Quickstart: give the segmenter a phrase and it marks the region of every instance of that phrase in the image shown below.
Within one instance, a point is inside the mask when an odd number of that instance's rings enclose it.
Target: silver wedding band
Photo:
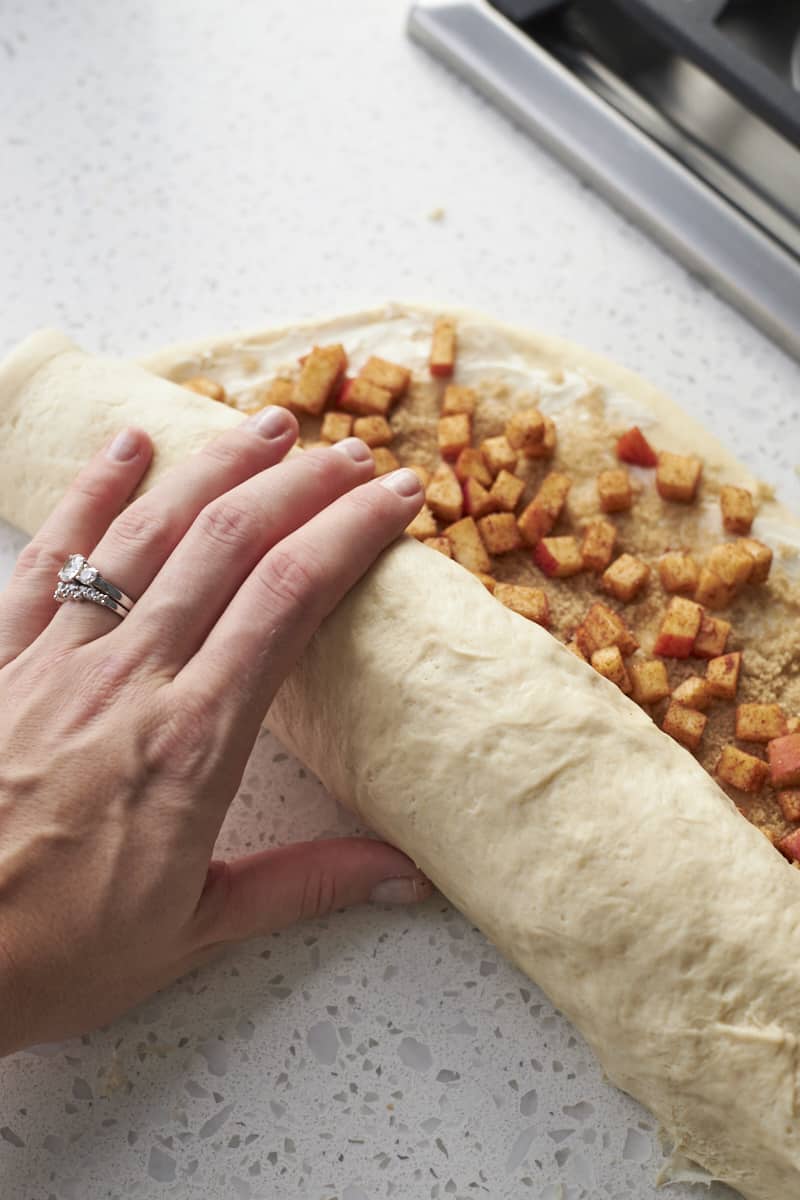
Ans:
[[[58,574],[58,580],[53,596],[57,602],[62,603],[73,600],[91,602],[106,608],[115,613],[120,619],[124,619],[132,609],[134,601],[120,589],[103,577],[95,567],[91,565],[83,555],[72,554],[66,560]]]

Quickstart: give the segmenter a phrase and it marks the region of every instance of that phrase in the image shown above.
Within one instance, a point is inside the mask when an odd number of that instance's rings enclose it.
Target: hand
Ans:
[[[0,608],[0,1053],[84,1031],[106,1021],[202,961],[222,944],[279,929],[301,918],[372,899],[410,901],[430,895],[430,885],[404,854],[376,840],[349,838],[293,845],[225,863],[211,861],[213,846],[272,697],[317,626],[419,509],[422,497],[415,474],[402,470],[374,481],[371,454],[357,439],[283,459],[298,434],[295,419],[282,409],[269,408],[211,444],[123,510],[150,462],[151,446],[144,432],[125,430],[89,465],[33,541],[23,551]],[[82,552],[137,603],[124,621],[94,603],[52,602],[56,573],[70,552]]]

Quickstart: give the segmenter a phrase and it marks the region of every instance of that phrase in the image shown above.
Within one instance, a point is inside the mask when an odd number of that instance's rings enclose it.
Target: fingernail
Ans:
[[[392,878],[381,881],[371,890],[370,901],[377,903],[388,903],[407,904],[416,902],[427,897],[432,890],[429,881],[423,877],[414,878]]]
[[[244,427],[249,428],[265,439],[271,440],[281,436],[287,432],[290,424],[288,411],[278,406],[269,406],[249,417],[244,423]]]
[[[365,462],[372,457],[370,450],[364,442],[358,438],[351,437],[335,443],[332,449],[344,454],[352,460],[359,463]]]
[[[113,461],[126,462],[134,458],[141,448],[142,442],[141,436],[136,429],[126,429],[117,434],[106,450],[107,457]]]
[[[409,469],[401,468],[379,478],[378,483],[404,498],[410,498],[418,494],[421,490],[421,484],[417,475]]]

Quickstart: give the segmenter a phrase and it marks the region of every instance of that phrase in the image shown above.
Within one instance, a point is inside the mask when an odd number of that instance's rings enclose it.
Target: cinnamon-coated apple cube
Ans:
[[[646,585],[650,574],[650,567],[641,560],[625,552],[606,569],[601,578],[602,586],[624,604],[632,601],[643,589]]]
[[[632,686],[630,677],[624,663],[621,652],[617,645],[602,648],[594,652],[591,657],[591,665],[597,672],[617,685],[625,694],[629,694]]]
[[[698,567],[691,554],[680,551],[672,551],[664,554],[659,561],[658,567],[661,584],[664,590],[670,593],[682,593],[693,594],[697,586],[699,575]]]
[[[670,695],[670,687],[666,668],[662,660],[644,660],[630,663],[629,671],[632,685],[632,698],[641,704],[654,704]]]
[[[522,512],[518,520],[519,529],[523,537],[530,545],[534,545],[543,537],[550,533],[562,510],[572,483],[570,476],[560,472],[551,472],[543,480],[535,496]]]
[[[788,731],[786,716],[779,703],[756,703],[752,702],[739,704],[736,709],[736,737],[741,740],[765,743],[786,735]]]
[[[772,550],[762,542],[753,538],[743,538],[738,544],[749,553],[754,562],[748,583],[755,584],[763,582],[769,577],[773,556]]]
[[[463,483],[469,478],[474,478],[485,488],[490,488],[492,484],[492,476],[487,466],[480,448],[465,447],[458,455],[454,467],[457,478]]]
[[[702,471],[702,462],[694,456],[686,456],[664,451],[659,454],[656,475],[656,487],[662,498],[683,503],[691,503],[695,498]]]
[[[376,356],[371,356],[359,373],[360,377],[384,390],[389,392],[395,401],[401,398],[407,390],[412,372],[407,368]]]
[[[682,596],[672,596],[662,621],[654,648],[654,654],[682,659],[689,657],[693,650],[695,640],[700,629],[703,613],[701,606]]]
[[[406,533],[419,540],[435,539],[438,532],[436,520],[427,504],[423,504],[420,510],[406,528]]]
[[[507,422],[505,428],[505,436],[511,447],[526,456],[530,456],[531,452],[536,453],[544,438],[545,428],[543,414],[536,409],[530,409],[514,413]]]
[[[755,507],[752,493],[747,489],[726,485],[721,488],[720,495],[720,503],[723,525],[726,531],[732,534],[745,535],[749,534],[755,515]]]
[[[394,436],[391,427],[385,417],[376,415],[355,418],[353,425],[353,435],[361,439],[370,447],[386,446]]]
[[[443,535],[426,537],[423,541],[423,544],[449,558],[453,558],[449,539]]]
[[[769,761],[769,767],[772,785],[777,788],[795,787],[800,784],[800,733],[790,733],[770,741],[767,746]]]
[[[753,558],[740,543],[725,543],[713,547],[708,556],[707,565],[722,581],[737,592],[748,580],[752,574],[753,564]]]
[[[612,645],[618,645],[624,657],[631,654],[638,648],[638,641],[621,616],[612,609],[600,602],[595,602],[590,608],[580,625],[575,630],[575,640],[584,656],[589,659],[596,650]]]
[[[686,678],[672,693],[673,700],[690,708],[703,711],[711,705],[712,697],[706,679],[693,675]]]
[[[462,488],[464,499],[464,513],[477,519],[495,511],[496,505],[488,490],[475,478],[468,478]]]
[[[315,346],[304,360],[294,391],[293,402],[294,406],[304,412],[314,415],[321,414],[347,364],[347,357],[343,347],[339,343],[322,347]]]
[[[444,532],[450,541],[453,558],[470,571],[484,573],[489,573],[491,564],[474,519],[470,517],[465,517],[446,528]]]
[[[351,436],[353,425],[353,417],[347,413],[335,411],[328,411],[324,415],[320,432],[320,437],[334,443],[338,442]]]
[[[548,577],[565,578],[577,574],[583,569],[583,561],[579,544],[574,536],[545,537],[539,541],[533,551],[533,560]]]
[[[706,681],[713,696],[724,699],[735,699],[742,662],[742,652],[736,651],[709,660],[706,669]]]
[[[617,456],[620,460],[638,466],[651,468],[657,466],[658,458],[656,453],[639,428],[635,426],[620,436],[617,442],[616,450]]]
[[[546,628],[549,626],[549,606],[547,596],[542,589],[518,585],[513,585],[497,582],[494,592],[495,598],[518,614]]]
[[[692,751],[696,751],[702,738],[708,719],[702,712],[673,701],[669,706],[662,722],[662,729],[680,743]]]
[[[599,503],[601,510],[608,513],[623,511],[630,509],[633,498],[633,490],[628,472],[623,468],[615,468],[601,471],[597,476],[597,488]]]
[[[461,517],[463,509],[463,497],[461,487],[452,469],[446,464],[442,462],[432,475],[426,489],[426,502],[437,517],[441,520],[451,523]]]
[[[585,662],[589,661],[580,648],[577,642],[573,639],[565,644],[565,648],[576,657]]]
[[[450,384],[445,389],[440,416],[460,414],[473,415],[477,401],[477,394],[475,390],[469,387]]]
[[[443,457],[450,459],[456,458],[464,448],[468,447],[471,439],[471,418],[466,414],[455,414],[448,416],[440,417],[437,426],[437,435],[439,450]]]
[[[782,854],[793,863],[800,861],[800,829],[796,829],[779,840],[775,843]]]
[[[735,589],[731,585],[727,584],[714,572],[707,565],[701,569],[695,594],[696,600],[704,606],[715,610],[726,607],[733,601]]]
[[[295,385],[292,379],[277,377],[271,380],[259,397],[257,404],[248,407],[248,411],[259,411],[263,406],[271,405],[291,409],[295,407],[294,402]]]
[[[431,478],[431,474],[427,467],[421,464],[415,464],[407,464],[407,469],[412,470],[417,476],[423,489],[427,488]]]
[[[513,513],[501,513],[487,515],[478,520],[478,527],[482,538],[489,553],[495,555],[504,554],[521,548],[523,544]]]
[[[535,446],[529,448],[526,452],[526,457],[533,459],[540,459],[552,457],[556,449],[557,437],[556,427],[554,422],[548,415],[543,415],[544,427],[544,435],[542,441]]]
[[[475,576],[490,593],[494,594],[498,582],[490,574],[479,572],[474,572]]]
[[[762,790],[769,774],[769,768],[763,760],[741,750],[732,744],[728,744],[723,748],[715,769],[716,776],[724,783],[749,793],[756,793]]]
[[[389,391],[374,384],[362,377],[357,377],[348,382],[340,391],[338,401],[341,408],[358,416],[379,415],[386,417],[392,405],[393,397]]]
[[[777,796],[778,803],[785,819],[793,822],[800,821],[800,789],[781,790]]]
[[[487,467],[494,478],[501,470],[513,471],[517,464],[518,454],[510,445],[503,434],[483,440],[480,447]]]
[[[499,510],[511,513],[515,510],[524,490],[524,481],[503,468],[498,474],[492,485],[490,490]]]
[[[183,387],[197,394],[218,402],[227,402],[227,396],[225,387],[218,381],[202,376],[198,376],[182,382]]]
[[[372,450],[372,454],[374,462],[374,473],[375,477],[379,477],[397,469],[400,465],[398,460],[394,454],[386,447],[377,447]]]
[[[601,517],[587,525],[584,531],[581,552],[584,567],[597,572],[602,572],[607,568],[611,561],[617,533],[615,526]]]
[[[702,619],[700,629],[695,640],[692,652],[693,656],[708,659],[718,657],[724,654],[731,627],[730,623],[720,618],[704,613]]]
[[[457,343],[455,325],[453,321],[447,318],[438,318],[434,323],[429,361],[429,369],[432,376],[437,377],[448,377],[452,376],[455,364]]]
[[[787,720],[787,729],[789,733],[800,732],[800,717],[789,717]]]

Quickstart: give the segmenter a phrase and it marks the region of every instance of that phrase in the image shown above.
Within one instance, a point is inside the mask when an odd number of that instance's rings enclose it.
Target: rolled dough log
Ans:
[[[800,1193],[799,1040],[800,1028],[800,876],[739,813],[704,770],[627,698],[538,627],[500,606],[463,568],[404,539],[390,549],[323,626],[273,704],[267,723],[341,801],[418,862],[440,889],[546,992],[589,1041],[611,1080],[655,1112],[680,1152],[754,1200],[794,1200]],[[32,532],[76,468],[99,442],[129,420],[150,429],[159,445],[156,473],[239,419],[235,413],[130,365],[91,359],[50,333],[30,339],[0,369],[0,515]]]

